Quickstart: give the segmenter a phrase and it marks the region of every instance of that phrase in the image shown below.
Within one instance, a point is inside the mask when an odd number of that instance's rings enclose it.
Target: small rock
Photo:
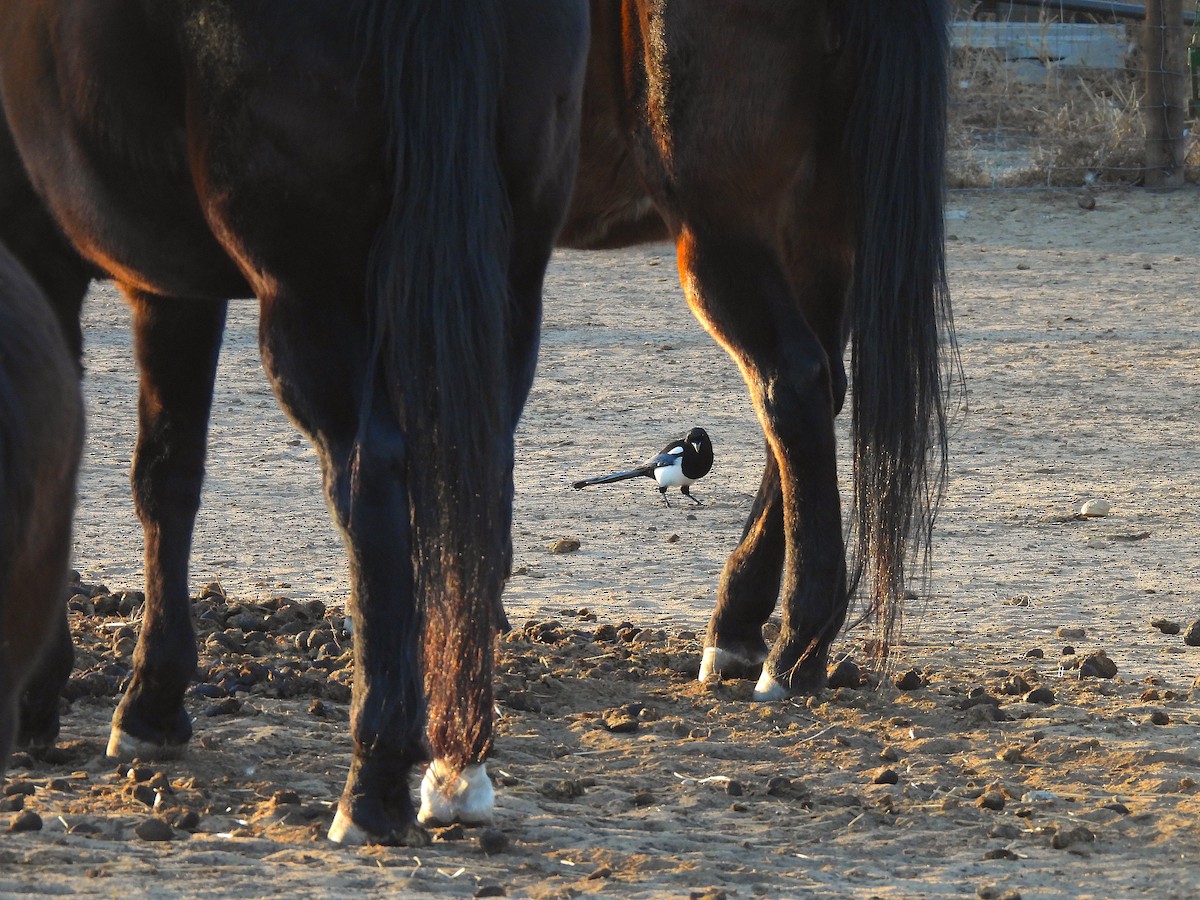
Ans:
[[[968,723],[975,725],[986,725],[990,723],[1006,721],[1010,720],[1010,715],[998,706],[987,703],[981,703],[968,707],[965,711],[965,718]]]
[[[562,779],[560,780],[548,780],[541,783],[538,788],[539,794],[553,800],[560,801],[571,800],[583,796],[586,792],[584,785],[577,779]]]
[[[574,552],[580,549],[581,544],[578,539],[570,538],[559,538],[550,545],[549,549],[551,553],[560,554],[564,554]]]
[[[18,795],[31,796],[35,794],[37,789],[33,783],[26,781],[15,781],[5,786],[4,791],[4,796],[11,796]]]
[[[135,836],[144,841],[169,841],[173,839],[174,832],[171,826],[165,821],[156,817],[151,817],[138,824],[134,830]]]
[[[1095,677],[1105,679],[1113,678],[1117,674],[1118,668],[1115,662],[1108,658],[1105,650],[1098,650],[1084,658],[1081,662],[1079,668],[1080,677]]]
[[[995,885],[985,885],[978,888],[975,895],[981,900],[1021,900],[1021,896],[1019,892],[1012,889],[1008,889]]]
[[[888,767],[883,767],[873,771],[871,780],[873,784],[881,785],[886,784],[898,784],[899,777],[895,770]]]
[[[131,792],[133,799],[149,807],[154,808],[158,796],[157,792],[146,783],[134,785]]]
[[[478,835],[478,844],[480,849],[484,854],[489,856],[501,853],[507,850],[509,846],[509,839],[502,831],[489,827],[483,829]]]
[[[484,884],[477,887],[472,896],[476,898],[501,897],[507,896],[507,891],[502,885],[496,884]]]
[[[222,600],[226,600],[226,594],[221,584],[217,581],[211,581],[205,585],[200,592],[199,597],[200,600],[215,598]]]
[[[1190,623],[1184,635],[1184,642],[1189,646],[1200,646],[1200,620]]]
[[[1146,720],[1151,724],[1157,726],[1164,726],[1170,724],[1171,719],[1169,715],[1165,710],[1159,709],[1153,709],[1150,713]]]
[[[1064,849],[1077,844],[1094,842],[1095,836],[1093,832],[1084,826],[1078,826],[1072,829],[1056,831],[1050,838],[1050,846],[1054,849]]]
[[[636,732],[640,726],[637,714],[623,707],[606,710],[602,714],[601,723],[605,729],[612,733],[625,734]]]
[[[1041,686],[1031,690],[1022,698],[1024,703],[1032,703],[1048,705],[1053,705],[1056,701],[1054,693],[1049,687]]]
[[[1111,502],[1105,499],[1099,498],[1095,498],[1089,500],[1082,504],[1079,514],[1084,517],[1089,518],[1095,518],[1108,516],[1111,512],[1112,508]]]
[[[768,795],[782,797],[790,796],[793,792],[792,780],[784,776],[774,776],[768,780],[766,791]]]
[[[25,795],[19,794],[8,796],[0,800],[0,812],[18,812],[24,809],[25,803]]]
[[[956,708],[961,709],[969,709],[976,706],[987,705],[998,707],[1001,703],[999,699],[988,694],[986,690],[980,688],[976,688],[969,693],[968,697],[955,704]]]
[[[1025,658],[1030,659],[1042,659],[1045,655],[1043,650],[1039,648],[1032,648],[1025,653]]]
[[[1028,682],[1020,675],[1012,675],[1004,681],[1001,687],[1000,692],[1008,696],[1020,696],[1029,692],[1031,688]]]
[[[233,697],[228,697],[211,704],[203,710],[203,715],[207,717],[212,717],[230,715],[236,714],[241,708],[241,702]]]
[[[923,680],[920,674],[914,669],[911,669],[906,672],[895,677],[895,685],[899,690],[906,691],[910,691],[918,689],[923,686]]]
[[[976,801],[976,806],[982,809],[997,811],[1005,809],[1006,799],[1003,793],[998,790],[992,789],[984,792]]]
[[[844,688],[858,688],[861,683],[861,672],[858,666],[851,660],[847,658],[838,662],[830,672],[828,678],[828,685],[829,689]]]
[[[983,860],[1017,860],[1020,858],[1014,851],[1004,848],[996,848],[986,851],[981,858]]]
[[[166,816],[167,822],[175,828],[186,831],[192,832],[196,830],[199,825],[200,817],[198,813],[193,809],[185,807],[181,807],[170,811]]]
[[[1180,633],[1181,629],[1180,623],[1164,618],[1156,618],[1151,620],[1150,625],[1158,629],[1161,633],[1169,635],[1176,635]]]
[[[643,788],[636,791],[632,797],[632,802],[635,807],[642,808],[657,804],[657,799],[651,791]]]
[[[1077,201],[1079,208],[1085,211],[1091,211],[1095,209],[1096,205],[1095,197],[1089,192],[1083,192],[1078,196]]]
[[[735,779],[731,779],[725,783],[725,793],[730,796],[737,797],[743,796],[744,792],[744,787],[741,782]]]
[[[8,831],[14,833],[34,831],[40,831],[43,826],[43,820],[36,812],[25,810],[18,813],[11,821],[8,827]]]
[[[1056,629],[1056,636],[1062,639],[1072,641],[1082,641],[1086,636],[1086,631],[1083,627],[1073,626],[1061,626]]]

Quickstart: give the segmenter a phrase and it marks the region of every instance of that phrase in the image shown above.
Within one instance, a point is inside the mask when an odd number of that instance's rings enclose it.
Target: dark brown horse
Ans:
[[[18,734],[24,744],[43,745],[53,741],[58,731],[59,690],[69,675],[74,654],[66,617],[66,589],[77,471],[83,439],[83,413],[77,371],[56,320],[39,289],[7,250],[0,244],[0,774],[4,769],[11,743]]]
[[[885,647],[915,566],[923,563],[944,478],[945,436],[944,388],[953,346],[943,263],[942,178],[947,41],[944,0],[596,0],[586,88],[580,175],[561,244],[602,248],[669,236],[676,244],[682,284],[695,315],[740,366],[767,439],[766,469],[740,544],[725,566],[700,672],[757,676],[756,698],[768,699],[810,690],[825,682],[829,647],[846,619],[850,597],[864,575],[868,609],[882,626]],[[853,565],[847,573],[835,462],[834,420],[848,391],[842,353],[850,342],[854,448]],[[782,596],[783,628],[773,648],[765,646],[761,628]]]
[[[350,550],[356,624],[355,759],[331,834],[336,840],[411,838],[406,772],[423,754],[415,623],[423,608],[437,659],[464,660],[456,679],[429,667],[430,738],[436,758],[424,786],[426,819],[486,818],[491,794],[481,763],[491,739],[489,670],[511,509],[511,433],[532,377],[542,275],[572,166],[579,8],[560,2],[295,4],[232,7],[210,0],[165,6],[0,0],[0,91],[35,191],[0,138],[0,239],[24,240],[23,260],[51,294],[78,347],[76,313],[91,267],[119,280],[131,300],[142,376],[134,493],[146,533],[147,611],[130,688],[115,714],[110,753],[171,752],[191,735],[181,699],[196,656],[187,610],[187,557],[200,489],[208,408],[226,297],[255,293],[261,300],[263,358],[284,405],[319,447],[329,502]],[[868,580],[868,606],[890,625],[929,535],[944,473],[944,384],[949,313],[942,264],[941,177],[946,47],[941,0],[594,0],[581,166],[562,244],[591,248],[673,236],[685,290],[698,317],[740,364],[767,436],[767,468],[742,541],[724,572],[701,673],[757,674],[764,699],[818,687],[860,575]],[[848,388],[841,355],[851,344],[855,470],[853,565],[846,567],[832,425]],[[765,647],[760,627],[782,595],[785,627],[774,649]],[[439,614],[467,610],[479,623],[465,633],[446,626]],[[38,205],[44,201],[81,256],[67,246]],[[492,299],[507,280],[508,307]]]
[[[78,351],[77,311],[87,276],[96,271],[118,282],[132,308],[141,381],[133,492],[145,534],[146,610],[129,687],[115,713],[108,751],[113,756],[168,754],[182,750],[193,730],[182,700],[197,661],[187,582],[191,534],[199,503],[214,373],[228,298],[258,298],[262,360],[280,401],[319,451],[327,501],[349,551],[356,669],[351,716],[355,755],[330,836],[339,841],[422,840],[408,786],[409,769],[433,755],[422,792],[424,821],[489,819],[492,788],[481,765],[492,743],[492,655],[510,549],[513,433],[534,374],[544,270],[569,197],[577,159],[579,106],[588,31],[585,0],[295,0],[291,2],[0,0],[0,95],[13,142],[0,138],[0,238],[21,241],[22,259],[45,285]]]

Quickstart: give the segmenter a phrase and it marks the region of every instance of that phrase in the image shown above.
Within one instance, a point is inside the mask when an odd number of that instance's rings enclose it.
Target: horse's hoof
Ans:
[[[754,660],[741,653],[714,646],[704,647],[698,677],[699,682],[705,682],[710,676],[717,675],[728,677],[753,677],[752,673],[757,672],[761,665],[762,659]]]
[[[359,846],[369,843],[367,833],[353,822],[339,807],[327,835],[331,842],[347,845]]]
[[[355,824],[349,815],[345,814],[339,806],[327,835],[331,842],[349,846],[360,846],[370,844],[402,845],[409,847],[423,847],[428,845],[430,841],[428,833],[418,825],[412,824],[405,828],[402,834],[383,837],[376,837],[369,834],[362,828]]]
[[[429,765],[421,786],[421,807],[417,819],[424,825],[438,827],[457,822],[470,825],[481,825],[492,824],[495,793],[484,764],[468,765],[452,782],[447,773],[447,766],[439,760],[435,760]]]
[[[772,676],[765,665],[753,690],[753,701],[765,702],[786,699],[792,696],[792,692],[784,685]]]
[[[110,758],[124,760],[138,758],[144,760],[159,760],[180,758],[185,754],[186,744],[171,744],[159,743],[138,738],[125,732],[120,727],[113,725],[105,754]]]

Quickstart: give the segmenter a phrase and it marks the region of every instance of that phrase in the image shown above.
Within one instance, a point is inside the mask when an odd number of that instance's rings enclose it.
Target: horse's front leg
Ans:
[[[129,686],[115,713],[107,753],[111,757],[168,756],[179,752],[191,736],[192,726],[183,704],[185,690],[196,669],[197,653],[188,593],[188,560],[202,486],[209,414],[226,310],[225,302],[163,298],[125,289],[132,310],[136,351],[140,374],[137,442],[131,473],[134,503],[144,531],[146,603]]]

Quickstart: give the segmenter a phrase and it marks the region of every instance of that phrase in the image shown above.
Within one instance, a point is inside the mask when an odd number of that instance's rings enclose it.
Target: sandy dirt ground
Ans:
[[[208,481],[193,554],[192,586],[222,585],[197,605],[202,667],[188,701],[198,732],[187,759],[120,767],[102,756],[108,725],[138,625],[141,536],[127,493],[136,394],[125,308],[109,287],[98,286],[86,307],[89,432],[73,558],[85,584],[71,604],[79,651],[59,746],[44,759],[16,756],[2,803],[17,827],[42,826],[0,838],[0,893],[230,897],[364,895],[572,897],[1193,897],[1200,893],[1200,718],[1193,690],[1200,654],[1182,634],[1200,614],[1200,252],[1196,190],[1172,194],[1102,192],[1089,212],[1069,193],[955,193],[948,198],[949,263],[968,401],[955,417],[949,487],[936,535],[932,590],[908,611],[906,638],[877,690],[840,686],[803,702],[751,704],[749,682],[696,683],[699,643],[724,557],[736,543],[762,469],[762,438],[736,369],[690,317],[679,291],[671,247],[557,255],[548,283],[540,370],[518,436],[515,568],[506,599],[515,630],[501,643],[497,829],[437,831],[428,847],[343,849],[323,840],[348,763],[344,555],[321,502],[315,456],[278,410],[256,356],[254,305],[233,307],[214,407]],[[693,492],[705,503],[664,505],[647,479],[574,493],[570,480],[637,462],[695,424],[711,432],[717,464]],[[1111,516],[1081,521],[1072,515],[1092,497],[1111,501]],[[848,633],[838,650],[861,662],[863,634]],[[579,540],[576,553],[550,552],[560,537]]]

